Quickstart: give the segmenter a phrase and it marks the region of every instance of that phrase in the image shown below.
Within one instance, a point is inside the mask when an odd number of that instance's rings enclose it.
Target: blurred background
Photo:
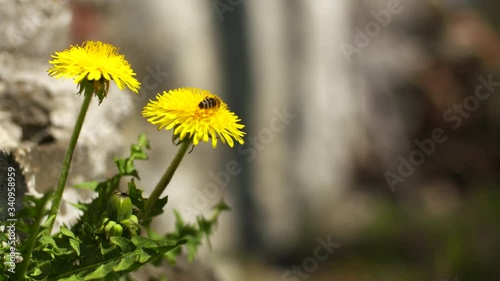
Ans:
[[[141,186],[149,192],[169,163],[177,149],[171,145],[171,132],[158,131],[141,116],[142,107],[159,92],[185,86],[207,89],[221,96],[246,126],[245,145],[234,148],[202,144],[186,157],[166,192],[169,196],[168,210],[155,224],[161,233],[173,226],[172,210],[176,209],[189,221],[199,214],[209,214],[211,207],[224,197],[233,210],[222,215],[211,247],[205,246],[196,261],[214,272],[206,280],[233,281],[276,280],[384,280],[499,280],[500,234],[499,152],[497,146],[500,135],[499,111],[500,71],[499,2],[491,0],[378,0],[332,1],[281,0],[97,1],[49,1],[53,6],[44,10],[45,15],[55,13],[55,21],[44,21],[28,38],[45,38],[45,45],[25,43],[9,50],[30,53],[45,64],[51,54],[88,39],[104,41],[116,45],[132,65],[142,86],[139,95],[133,96],[126,112],[121,115],[117,132],[123,135],[120,150],[109,157],[125,154],[139,133],[147,132],[152,144],[150,160],[140,164]],[[177,276],[171,280],[205,280]],[[24,10],[16,10],[17,15],[30,15]],[[45,34],[44,28],[58,31]]]

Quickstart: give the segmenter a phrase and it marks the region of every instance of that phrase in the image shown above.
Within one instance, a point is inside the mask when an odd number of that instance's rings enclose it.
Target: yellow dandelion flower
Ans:
[[[158,125],[160,131],[163,127],[167,130],[173,129],[174,137],[182,141],[186,138],[192,140],[193,145],[197,145],[201,141],[208,142],[210,137],[212,140],[212,147],[216,147],[218,139],[232,147],[234,146],[234,140],[241,144],[244,143],[243,137],[245,133],[241,130],[245,126],[238,123],[241,119],[229,110],[228,106],[217,96],[206,90],[195,88],[179,88],[162,94],[158,94],[155,101],[150,100],[143,110],[143,115],[148,121],[154,125]]]
[[[110,80],[114,80],[120,90],[122,90],[126,87],[137,94],[140,84],[134,77],[135,75],[130,65],[123,55],[118,54],[118,49],[114,46],[98,41],[85,41],[82,46],[72,46],[68,49],[61,52],[57,52],[51,57],[54,59],[48,62],[53,65],[48,71],[49,75],[57,78],[74,78],[75,83],[80,85],[80,93],[87,87],[91,87],[101,101],[107,94],[109,87]]]

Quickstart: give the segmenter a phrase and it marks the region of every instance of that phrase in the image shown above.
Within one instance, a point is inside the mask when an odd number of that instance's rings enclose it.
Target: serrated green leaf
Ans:
[[[145,134],[141,134],[138,138],[138,143],[136,144],[131,145],[131,158],[135,159],[144,160],[148,158],[145,150],[150,148],[150,144]]]
[[[180,246],[187,243],[193,256],[203,237],[203,233],[210,232],[212,222],[205,219],[198,220],[198,224],[186,224],[179,215],[176,223],[179,227],[176,233],[158,236],[153,239],[137,236],[125,229],[124,237],[112,236],[106,239],[103,230],[103,217],[107,217],[106,209],[109,198],[114,191],[119,189],[121,179],[125,176],[139,177],[134,165],[135,160],[147,159],[147,149],[150,143],[145,136],[140,136],[138,142],[130,147],[130,157],[122,159],[115,160],[120,173],[102,182],[91,182],[83,184],[77,187],[94,190],[100,194],[89,204],[76,204],[77,208],[84,210],[84,214],[78,223],[70,229],[65,226],[61,227],[60,233],[52,238],[45,232],[36,231],[37,235],[43,243],[36,244],[32,263],[30,267],[30,273],[35,273],[36,266],[38,276],[37,280],[67,280],[76,281],[101,279],[106,280],[117,280],[148,262],[164,260],[166,256],[174,258],[182,251]],[[143,227],[145,222],[141,216],[146,200],[143,196],[143,191],[137,187],[133,177],[128,184],[128,192],[134,206],[133,212],[134,218],[139,217]],[[157,201],[154,207],[156,215],[162,213],[164,208],[168,201],[168,196]],[[31,216],[24,216],[28,218],[34,217],[37,213],[30,207]],[[221,205],[217,207],[221,211],[226,209],[227,205]],[[79,255],[78,266],[72,263]]]
[[[177,210],[173,210],[176,221],[176,229],[180,229],[184,227],[184,221],[180,214]]]
[[[76,238],[73,232],[66,227],[65,225],[61,225],[60,230],[60,232],[64,235],[74,239],[76,239]]]
[[[146,263],[151,257],[151,255],[142,249],[139,249],[136,251],[138,255],[138,261],[141,263]]]
[[[129,255],[128,255],[121,259],[119,263],[115,266],[113,268],[114,271],[123,271],[128,269],[133,266],[137,259],[137,255],[133,254]]]
[[[75,239],[70,239],[70,244],[72,248],[76,251],[78,257],[79,255],[80,257],[80,242]]]
[[[155,241],[158,243],[158,248],[172,247],[176,247],[187,243],[187,241],[186,239],[182,239],[177,241],[169,239],[162,239],[164,240],[159,240]]]
[[[123,237],[117,236],[111,236],[110,238],[110,242],[115,245],[119,247],[124,251],[125,251],[131,248],[132,244],[132,242],[128,239]]]
[[[139,139],[137,144],[132,144],[130,148],[130,155],[128,158],[118,159],[115,160],[115,163],[118,169],[120,175],[125,176],[125,175],[134,177],[139,178],[138,172],[135,168],[134,164],[134,160],[144,160],[148,158],[146,151],[149,147],[149,142],[145,135],[140,135]]]
[[[115,160],[115,164],[116,164],[120,175],[125,176],[133,176],[137,178],[139,178],[138,173],[136,170],[132,159],[128,158],[126,159],[117,159]]]
[[[132,178],[128,184],[128,192],[129,196],[132,201],[133,205],[142,210],[144,207],[146,201],[142,194],[144,190],[141,190],[136,187],[134,178]]]
[[[202,216],[198,216],[197,219],[198,226],[200,230],[204,232],[207,236],[211,234],[214,223],[212,220],[208,220],[206,219]]]
[[[187,245],[186,244],[188,251],[188,261],[192,262],[194,259],[194,258],[196,255],[198,247],[201,243],[199,240],[190,240],[192,239],[188,240]]]
[[[100,244],[99,247],[100,247],[100,251],[102,255],[105,255],[113,251],[114,249],[115,251],[115,246],[110,246],[112,247],[105,248],[103,244]]]
[[[131,158],[141,160],[146,160],[148,157],[147,153],[145,152],[143,147],[135,145],[132,145],[131,148]]]
[[[87,275],[84,279],[85,281],[90,280],[102,278],[106,277],[107,275],[113,271],[113,267],[118,263],[114,261],[110,261],[112,262],[107,262],[109,263],[102,264],[93,271]]]
[[[79,223],[84,224],[84,231],[90,235],[89,231],[88,233],[89,228],[85,226],[86,224],[91,226],[92,231],[98,230],[101,225],[101,220],[104,212],[105,212],[109,197],[114,191],[118,189],[120,183],[121,175],[116,175],[104,181],[99,183],[95,191],[100,194],[91,203],[86,205],[87,211],[86,210],[81,218]]]
[[[133,236],[131,240],[133,244],[137,246],[138,247],[151,249],[159,246],[159,243],[156,241],[145,237],[139,236]]]
[[[150,143],[148,139],[146,134],[140,134],[138,138],[138,142],[137,145],[144,148],[149,149],[150,149]]]
[[[165,196],[165,197],[158,199],[155,203],[152,209],[151,213],[151,217],[153,217],[161,214],[164,212],[164,208],[165,206],[168,202],[168,196]]]

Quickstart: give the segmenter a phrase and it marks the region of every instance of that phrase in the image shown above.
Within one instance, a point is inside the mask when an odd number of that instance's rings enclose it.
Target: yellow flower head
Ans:
[[[216,147],[218,137],[223,143],[227,142],[230,147],[234,146],[234,140],[241,144],[244,143],[243,137],[245,133],[241,130],[245,126],[238,123],[241,119],[229,110],[228,106],[217,96],[206,90],[194,88],[181,88],[158,94],[155,101],[150,100],[143,110],[143,115],[148,121],[154,125],[158,125],[159,130],[163,128],[167,130],[174,129],[174,137],[182,141],[186,138],[192,140],[193,145],[197,145],[201,141],[208,142],[210,137],[212,140],[212,147]]]
[[[54,59],[48,62],[53,65],[48,71],[49,75],[57,78],[74,78],[74,81],[80,85],[80,93],[87,87],[91,87],[94,93],[99,97],[100,101],[106,96],[109,89],[109,83],[112,79],[121,90],[127,87],[133,92],[138,93],[140,83],[134,78],[135,74],[130,65],[125,59],[123,55],[118,54],[116,47],[99,41],[85,41],[82,46],[72,46],[68,49],[51,56]]]

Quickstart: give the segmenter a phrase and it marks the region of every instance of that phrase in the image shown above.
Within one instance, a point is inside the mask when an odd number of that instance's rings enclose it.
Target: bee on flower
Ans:
[[[173,129],[174,139],[185,140],[191,140],[194,146],[198,145],[200,141],[207,142],[211,139],[212,147],[216,147],[218,139],[232,147],[236,141],[241,144],[245,143],[242,137],[246,134],[241,130],[245,126],[239,123],[241,120],[236,114],[229,110],[228,106],[216,95],[206,90],[195,88],[181,88],[158,94],[155,101],[151,101],[143,108],[143,115],[152,125],[157,125],[159,130],[164,129],[168,130]]]

